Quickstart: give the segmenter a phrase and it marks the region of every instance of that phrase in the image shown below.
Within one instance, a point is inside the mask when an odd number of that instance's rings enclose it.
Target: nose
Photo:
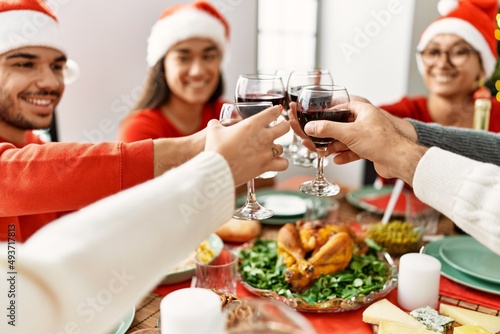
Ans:
[[[204,67],[202,59],[195,59],[192,63],[189,69],[189,73],[191,76],[195,76],[203,74],[204,70]]]
[[[453,65],[451,62],[450,56],[448,52],[441,52],[437,58],[434,64],[440,67],[443,67],[451,65]]]
[[[50,67],[47,66],[40,69],[36,82],[39,88],[43,88],[49,90],[55,90],[59,88],[63,85],[63,77],[62,72],[55,71]]]

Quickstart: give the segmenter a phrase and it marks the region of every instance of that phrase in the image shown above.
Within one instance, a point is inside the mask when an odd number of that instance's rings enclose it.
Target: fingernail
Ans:
[[[304,128],[304,130],[307,134],[314,135],[316,132],[316,125],[313,121],[312,123],[307,123]]]
[[[282,105],[280,104],[279,103],[280,111],[282,111],[284,109]]]

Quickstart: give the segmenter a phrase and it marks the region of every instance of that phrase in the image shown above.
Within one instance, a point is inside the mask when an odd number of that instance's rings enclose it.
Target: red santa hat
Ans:
[[[40,46],[54,48],[66,54],[65,47],[57,18],[48,5],[42,0],[2,0],[0,3],[0,55],[19,48],[30,46]]]
[[[148,40],[147,55],[147,62],[149,66],[154,66],[166,53],[172,46],[181,41],[191,38],[207,38],[213,40],[218,46],[223,53],[229,41],[230,29],[229,25],[225,18],[209,3],[205,1],[197,1],[191,4],[181,4],[175,5],[164,10],[159,19],[153,26]]]
[[[476,50],[479,52],[485,72],[486,78],[490,77],[494,71],[497,60],[497,41],[495,37],[496,22],[495,20],[498,9],[497,0],[440,0],[438,4],[438,11],[442,16],[429,25],[423,33],[417,47],[418,52],[424,50],[430,41],[438,34],[454,34],[460,36]],[[421,57],[417,56],[417,62],[420,72],[424,74],[424,68]]]

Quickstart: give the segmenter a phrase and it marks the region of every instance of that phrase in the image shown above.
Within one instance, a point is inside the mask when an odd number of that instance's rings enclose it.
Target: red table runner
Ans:
[[[491,293],[480,291],[476,289],[470,288],[455,282],[445,277],[441,276],[440,285],[440,295],[464,301],[483,306],[497,310],[500,310],[500,296]]]

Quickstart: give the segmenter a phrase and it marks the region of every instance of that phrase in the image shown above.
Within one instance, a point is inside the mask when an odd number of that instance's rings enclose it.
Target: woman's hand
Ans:
[[[218,121],[213,120],[208,123],[206,136],[205,151],[215,151],[222,155],[227,161],[231,169],[236,186],[243,183],[267,171],[284,171],[288,166],[288,160],[280,157],[283,151],[282,145],[273,144],[276,139],[284,135],[289,131],[290,127],[289,123],[285,121],[278,123],[273,126],[268,125],[277,120],[281,113],[281,107],[276,106],[267,109],[234,125],[226,127],[222,126]]]

